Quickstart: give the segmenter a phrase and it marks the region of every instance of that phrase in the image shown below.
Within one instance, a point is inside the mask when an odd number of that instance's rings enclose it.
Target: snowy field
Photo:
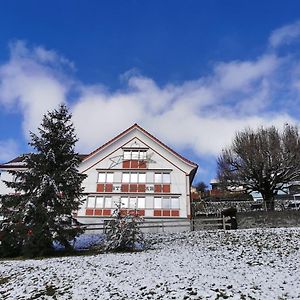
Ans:
[[[34,260],[0,261],[0,299],[152,299],[287,299],[300,299],[300,228],[291,228],[287,229],[265,229],[253,230],[193,232],[180,234],[158,235],[151,237],[151,249],[143,252],[131,253],[113,253],[90,256],[83,256]]]

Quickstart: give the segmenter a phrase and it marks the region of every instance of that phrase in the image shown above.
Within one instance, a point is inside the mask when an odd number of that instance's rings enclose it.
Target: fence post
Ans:
[[[193,217],[190,222],[190,225],[191,231],[195,231],[195,221]]]
[[[226,228],[225,220],[225,216],[223,214],[222,218],[223,218],[222,222],[223,220],[223,230],[227,229]]]

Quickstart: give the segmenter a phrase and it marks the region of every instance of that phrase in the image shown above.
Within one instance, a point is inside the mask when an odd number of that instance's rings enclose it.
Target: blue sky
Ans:
[[[215,176],[216,168],[215,160],[222,148],[229,144],[235,132],[249,126],[253,127],[275,125],[281,128],[285,122],[299,124],[300,80],[300,1],[294,1],[154,1],[89,1],[1,1],[0,7],[0,162],[6,161],[21,153],[29,151],[27,144],[30,130],[35,132],[44,112],[55,107],[61,102],[66,102],[72,111],[79,140],[78,151],[87,153],[136,122],[173,148],[200,165],[197,179],[207,182]]]

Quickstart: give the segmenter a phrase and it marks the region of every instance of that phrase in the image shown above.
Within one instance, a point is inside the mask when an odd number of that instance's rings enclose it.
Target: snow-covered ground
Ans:
[[[0,261],[0,299],[144,299],[279,299],[300,299],[300,228],[290,228],[286,229],[269,229],[225,231],[207,231],[151,236],[152,247],[144,252],[128,253],[112,253],[89,256],[83,256],[34,260],[12,260]]]

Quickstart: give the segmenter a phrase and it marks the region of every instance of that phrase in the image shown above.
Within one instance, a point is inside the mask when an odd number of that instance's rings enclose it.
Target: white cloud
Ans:
[[[298,122],[288,113],[289,109],[282,110],[277,101],[282,95],[286,96],[295,92],[299,93],[300,76],[293,76],[298,73],[289,67],[300,64],[288,55],[286,57],[278,56],[274,49],[273,54],[265,53],[253,60],[221,62],[216,63],[210,74],[192,81],[187,81],[181,84],[168,84],[160,87],[154,79],[142,76],[135,71],[127,72],[121,79],[125,85],[124,89],[112,92],[100,83],[94,86],[86,86],[83,82],[75,81],[63,70],[73,65],[55,52],[39,47],[29,48],[23,43],[16,42],[11,48],[11,59],[0,67],[0,104],[9,107],[17,107],[24,113],[24,132],[31,130],[35,131],[44,112],[55,107],[62,102],[68,103],[73,114],[73,118],[79,140],[78,147],[80,152],[89,152],[134,123],[138,123],[165,142],[179,150],[190,148],[198,155],[217,155],[224,146],[229,144],[235,132],[248,126],[275,125],[281,128],[285,122],[293,123]],[[70,102],[67,95],[74,90],[79,94],[78,98]],[[284,77],[284,86],[281,82]]]
[[[287,45],[289,44],[295,40],[300,38],[300,21],[296,21],[296,22],[281,27],[273,31],[269,39],[269,42],[272,47],[278,47],[283,45]]]
[[[62,61],[57,59],[58,56],[54,52],[42,49],[41,47],[30,49],[26,47],[25,43],[21,42],[17,42],[11,45],[11,56],[9,61],[0,67],[0,102],[4,107],[16,109],[22,112],[24,116],[23,125],[24,134],[28,134],[29,130],[35,130],[41,122],[41,117],[46,111],[57,107],[59,103],[65,102],[65,96],[68,90],[68,84],[62,73],[55,68],[57,63],[61,65]]]

